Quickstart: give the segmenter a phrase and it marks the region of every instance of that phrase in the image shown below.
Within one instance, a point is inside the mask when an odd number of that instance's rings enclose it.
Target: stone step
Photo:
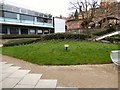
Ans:
[[[13,65],[14,64],[4,64],[2,67],[2,69],[3,71]]]
[[[10,75],[8,78],[22,78],[26,76],[30,71],[31,70],[17,70],[17,71]]]
[[[6,78],[0,83],[2,83],[2,87],[5,88],[14,88],[26,75],[31,71],[29,70],[18,70]],[[6,74],[6,73],[5,72],[5,74]]]
[[[34,87],[36,86],[32,85],[17,85],[11,90],[20,90],[18,88],[22,89],[22,88],[26,88],[28,90],[35,90]],[[23,90],[24,90],[25,89],[23,89]]]
[[[27,74],[18,84],[20,88],[20,85],[24,85],[22,86],[27,85],[34,85],[35,87],[36,84],[40,79],[42,75],[43,74]]]
[[[7,78],[12,74],[18,70],[19,68],[20,70],[20,67],[12,66],[14,67],[10,67],[4,70],[2,70],[3,72],[1,74],[2,78],[0,78],[0,81],[2,81]]]
[[[6,64],[8,62],[1,62],[0,60],[0,66],[2,64]]]
[[[1,67],[7,63],[8,62],[1,62],[0,60],[0,67]]]
[[[1,82],[2,84],[2,88],[12,88],[22,79],[20,78],[7,78]]]
[[[12,73],[16,71],[22,67],[12,66],[2,71],[2,73]]]
[[[44,79],[40,79],[36,86],[34,87],[37,88],[56,88],[57,82],[57,80],[52,80]]]

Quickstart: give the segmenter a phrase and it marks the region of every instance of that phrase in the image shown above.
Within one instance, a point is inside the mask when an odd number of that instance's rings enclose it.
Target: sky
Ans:
[[[23,7],[32,9],[40,12],[45,13],[52,14],[54,16],[58,16],[62,15],[63,16],[67,16],[68,12],[68,0],[4,0],[5,3],[9,3],[14,5],[21,6]]]
[[[70,5],[69,3],[71,0],[1,0],[0,1],[5,1],[3,2],[8,3],[14,5],[23,7],[34,10],[44,13],[52,14],[54,16],[60,16],[61,15],[67,17],[69,15],[70,11],[69,9],[68,11],[68,9]],[[74,0],[72,0],[72,1],[76,1]],[[99,1],[101,0],[97,0]],[[120,0],[117,0],[119,1],[120,1]]]

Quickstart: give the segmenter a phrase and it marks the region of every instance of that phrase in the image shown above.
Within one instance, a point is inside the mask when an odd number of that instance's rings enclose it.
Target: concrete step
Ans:
[[[57,82],[57,80],[50,80],[46,79],[43,79],[39,80],[39,81],[35,87],[36,88],[56,88]]]
[[[36,84],[40,79],[42,75],[43,74],[27,74],[18,84],[20,88],[20,85],[24,85],[23,86],[27,85],[31,85],[35,86]]]
[[[11,90],[18,90],[18,88],[22,89],[22,88],[26,88],[28,90],[35,90],[34,87],[36,86],[32,85],[17,85]],[[23,89],[23,90],[24,90],[25,89]]]
[[[12,88],[16,86],[16,84],[18,84],[23,78],[24,76],[25,78],[25,74],[26,75],[31,71],[29,70],[18,70],[6,78],[2,81],[2,87],[5,88]],[[4,73],[5,75],[7,74],[5,73]]]
[[[30,71],[31,70],[17,70],[17,71],[10,75],[8,78],[22,78],[26,76]]]
[[[16,71],[22,67],[13,66],[11,67],[10,67],[2,71],[3,75],[5,73],[12,73]]]
[[[11,66],[13,67],[10,67],[4,70],[3,69],[1,75],[2,77],[1,79],[0,77],[0,81],[2,81],[7,78],[12,74],[21,68],[16,66],[15,66]]]
[[[1,82],[2,84],[2,88],[11,88],[15,87],[15,85],[22,79],[20,78],[7,78]]]
[[[2,64],[6,64],[8,62],[1,62],[0,60],[0,66]]]
[[[2,88],[14,88],[13,90],[16,88],[31,88],[31,90],[35,89],[33,88],[37,89],[42,88],[46,90],[46,89],[50,90],[54,90],[56,89],[57,81],[58,80],[56,80],[40,79],[42,75],[43,74],[32,74],[28,73],[31,71],[29,70],[23,70],[19,69],[22,67],[12,66],[14,64],[6,64],[5,62],[1,63],[3,62],[0,62],[1,66],[3,65],[2,75],[1,73],[0,76],[2,76],[2,79],[0,79],[0,85],[2,85]]]
[[[4,70],[8,68],[14,64],[5,64],[3,65],[2,66],[2,70]]]

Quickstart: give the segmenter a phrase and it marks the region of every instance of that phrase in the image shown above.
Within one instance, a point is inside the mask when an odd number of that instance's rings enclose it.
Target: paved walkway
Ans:
[[[2,67],[3,71],[1,72],[2,74],[2,79],[1,77],[0,83],[2,83],[2,88],[56,88],[57,82],[57,80],[56,80],[50,79],[52,80],[46,79],[41,79],[42,74],[33,74],[29,73],[30,71],[31,70],[27,70],[19,69],[22,67],[14,66],[12,65],[14,64],[6,64],[6,62],[0,62],[0,64]]]
[[[8,83],[12,84],[12,83],[14,84],[9,86],[12,87],[26,87],[30,85],[30,86],[36,88],[47,87],[51,88],[49,87],[72,87],[89,88],[117,88],[118,86],[118,73],[115,69],[114,71],[114,66],[113,64],[95,65],[85,65],[67,66],[41,66],[34,64],[21,60],[14,58],[6,56],[2,56],[2,58],[4,62],[6,62],[10,63],[4,66],[3,67],[3,71],[4,77],[2,78],[3,82],[3,87],[10,87],[5,84]],[[16,83],[16,79],[19,83],[17,85]],[[12,64],[16,65],[18,66],[11,66]],[[12,78],[16,78],[15,80]],[[5,81],[6,76],[7,78]],[[14,74],[13,72],[14,70]],[[23,68],[20,68],[21,67]],[[5,74],[6,72],[6,75]],[[24,74],[21,74],[22,73]],[[48,84],[45,84],[46,83]]]

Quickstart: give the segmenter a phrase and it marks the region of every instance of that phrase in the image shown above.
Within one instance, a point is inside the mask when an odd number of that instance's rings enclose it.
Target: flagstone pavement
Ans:
[[[67,66],[41,66],[34,64],[10,57],[2,55],[2,62],[0,62],[0,68],[2,68],[0,71],[0,84],[2,88],[29,88],[33,89],[42,88],[50,88],[47,90],[60,90],[60,88],[70,88],[68,89],[73,88],[70,90],[78,90],[78,86],[80,88],[118,88],[118,73],[115,69],[113,64],[93,65],[85,65]]]

